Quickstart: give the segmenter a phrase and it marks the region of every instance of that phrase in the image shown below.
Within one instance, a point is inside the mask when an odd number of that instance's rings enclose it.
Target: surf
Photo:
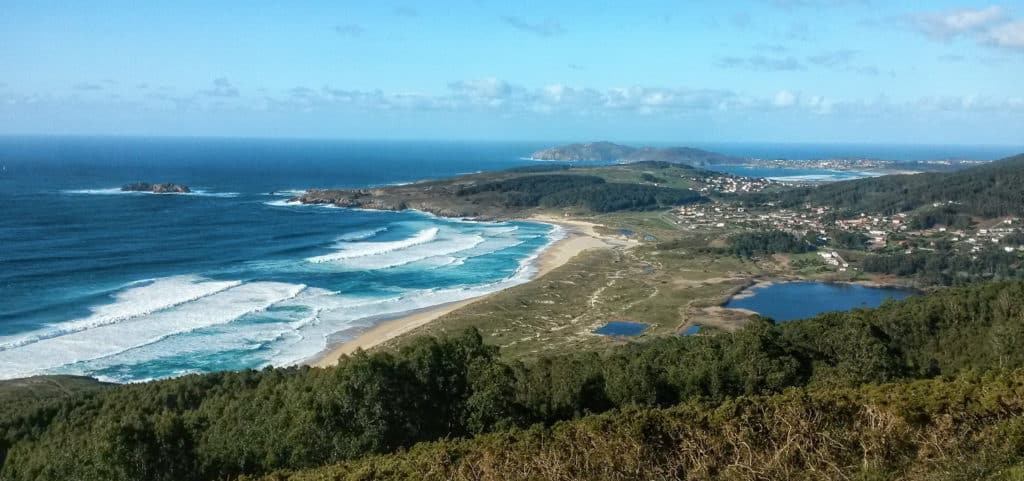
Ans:
[[[339,251],[333,253],[306,258],[309,263],[324,263],[369,256],[379,255],[425,243],[430,242],[436,238],[440,230],[436,226],[419,231],[411,237],[402,240],[377,242],[360,242],[343,245]]]

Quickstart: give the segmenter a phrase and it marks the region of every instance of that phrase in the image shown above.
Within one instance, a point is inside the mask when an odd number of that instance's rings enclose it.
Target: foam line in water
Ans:
[[[297,197],[305,194],[306,192],[305,190],[297,189],[288,189],[286,190],[278,190],[271,193],[264,195],[269,195],[287,197]]]
[[[378,228],[358,231],[343,234],[336,239],[340,242],[348,242],[368,239],[374,237],[379,234],[385,232],[390,229],[386,226]]]
[[[277,199],[279,200],[267,201],[262,204],[277,207],[290,207],[301,206],[302,204],[295,202],[290,201],[287,199]]]
[[[485,242],[484,237],[477,235],[457,235],[451,238],[441,239],[371,256],[364,256],[339,260],[338,263],[346,268],[358,270],[369,270],[384,269],[406,265],[427,259],[440,256],[448,256],[471,249]]]
[[[74,363],[108,357],[157,342],[172,336],[230,322],[295,297],[305,289],[304,285],[269,282],[253,282],[240,285],[178,306],[113,324],[109,324],[43,340],[22,346],[0,351],[0,380],[44,373],[50,370]]]
[[[204,280],[194,275],[184,275],[153,280],[130,287],[115,294],[113,303],[93,307],[90,315],[84,318],[63,322],[24,334],[0,337],[0,351],[63,335],[125,321],[206,297],[240,285],[241,281],[216,281]]]
[[[314,263],[336,262],[342,260],[378,255],[430,242],[437,237],[439,229],[435,227],[419,231],[413,236],[404,240],[381,242],[356,242],[345,245],[340,251],[329,254],[307,258],[307,261]]]

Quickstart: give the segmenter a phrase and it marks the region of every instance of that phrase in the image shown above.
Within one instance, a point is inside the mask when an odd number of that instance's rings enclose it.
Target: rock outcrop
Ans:
[[[121,187],[121,191],[130,192],[147,192],[161,194],[177,194],[190,193],[191,191],[188,186],[182,184],[168,183],[159,183],[155,184],[143,182],[129,183]]]

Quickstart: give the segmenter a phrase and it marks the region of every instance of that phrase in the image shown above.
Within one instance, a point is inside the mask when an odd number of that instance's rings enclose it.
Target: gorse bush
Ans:
[[[279,472],[261,479],[268,481],[357,480],[439,480],[472,481],[571,480],[790,480],[875,479],[936,480],[1020,479],[1024,449],[1024,371],[1018,371],[948,380],[942,379],[848,389],[798,389],[771,396],[740,397],[717,405],[694,401],[666,409],[629,406],[619,411],[544,427],[491,434],[468,440],[448,440],[421,444],[406,452],[366,458],[296,473]]]

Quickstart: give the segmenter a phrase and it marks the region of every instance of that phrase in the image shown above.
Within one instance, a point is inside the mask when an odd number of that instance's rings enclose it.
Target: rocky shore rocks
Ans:
[[[188,186],[182,184],[168,183],[159,183],[155,184],[143,182],[129,183],[121,187],[121,191],[130,192],[147,192],[161,194],[175,194],[190,193],[191,191]]]

